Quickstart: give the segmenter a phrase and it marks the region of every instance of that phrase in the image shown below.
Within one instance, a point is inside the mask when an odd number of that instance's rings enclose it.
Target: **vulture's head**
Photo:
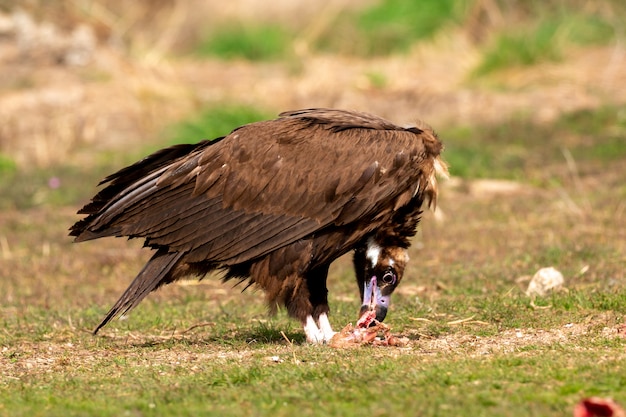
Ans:
[[[409,259],[407,249],[393,246],[382,246],[373,239],[369,238],[366,246],[356,249],[354,259],[357,282],[359,286],[362,302],[360,310],[361,323],[364,319],[366,325],[375,325],[374,316],[376,321],[381,322],[385,319],[390,303],[391,295],[401,281],[407,263]],[[373,319],[367,319],[366,315]]]

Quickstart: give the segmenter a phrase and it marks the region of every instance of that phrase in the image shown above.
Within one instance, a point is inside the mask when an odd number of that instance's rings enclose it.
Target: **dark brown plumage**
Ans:
[[[406,251],[415,232],[424,201],[435,201],[437,192],[435,170],[445,174],[445,167],[439,156],[443,146],[428,126],[403,128],[370,114],[328,109],[309,109],[282,113],[278,119],[250,124],[238,128],[225,137],[192,145],[180,145],[161,150],[102,180],[107,185],[78,213],[88,215],[69,229],[78,242],[108,236],[141,237],[155,253],[97,328],[96,332],[113,318],[132,310],[150,291],[189,275],[202,276],[215,269],[225,271],[225,279],[246,279],[262,288],[272,309],[277,305],[285,306],[289,314],[302,322],[308,341],[326,342],[333,333],[327,318],[328,309],[326,279],[330,262],[353,249],[357,281],[364,300],[362,310],[375,309],[380,321],[384,318],[391,293],[400,281],[408,258]]]

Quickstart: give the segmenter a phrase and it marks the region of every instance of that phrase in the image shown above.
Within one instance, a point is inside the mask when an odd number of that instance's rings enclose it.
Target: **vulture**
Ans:
[[[300,321],[308,343],[327,343],[334,334],[328,318],[327,277],[330,263],[352,250],[356,280],[362,301],[359,314],[375,315],[376,321],[382,322],[387,314],[392,293],[401,281],[409,258],[408,249],[419,222],[423,204],[436,205],[437,189],[436,175],[447,175],[447,168],[440,155],[443,146],[432,129],[422,122],[413,127],[401,127],[380,117],[366,113],[334,109],[313,108],[281,113],[278,118],[244,125],[217,139],[173,146],[158,151],[104,179],[99,185],[107,184],[77,213],[86,215],[69,229],[76,242],[111,236],[144,239],[144,246],[153,250],[152,256],[94,331],[94,335],[113,318],[126,314],[154,290],[189,276],[203,277],[211,271],[221,271],[223,280],[247,281],[262,289],[271,311],[284,306],[289,316]]]

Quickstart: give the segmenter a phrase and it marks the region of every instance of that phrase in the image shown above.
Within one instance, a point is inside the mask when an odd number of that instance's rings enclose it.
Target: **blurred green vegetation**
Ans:
[[[399,52],[406,52],[415,41],[431,38],[441,27],[451,22],[457,22],[462,18],[465,3],[454,0],[428,0],[417,2],[410,0],[384,0],[379,3],[360,11],[339,13],[332,25],[326,28],[313,45],[314,49],[329,52],[364,56],[387,55]],[[208,31],[194,50],[199,54],[205,56],[214,56],[225,59],[241,58],[251,61],[285,59],[292,55],[291,43],[298,31],[279,24],[268,24],[260,25],[247,22],[231,22],[214,30]]]
[[[162,136],[166,138],[165,143],[161,143],[158,147],[167,146],[184,143],[194,143],[204,139],[215,139],[227,135],[235,128],[250,123],[258,121],[277,117],[276,113],[246,105],[238,104],[224,104],[221,105],[204,108],[191,118],[174,124],[167,129]]]
[[[596,15],[587,15],[572,11],[558,15],[544,17],[538,21],[529,21],[516,28],[495,34],[494,38],[485,48],[480,62],[473,72],[473,76],[483,76],[499,70],[513,67],[530,66],[541,62],[561,60],[565,51],[569,48],[578,45],[605,44],[616,38],[616,29],[608,20]]]
[[[4,154],[0,153],[0,175],[6,175],[15,171],[17,168],[15,161],[9,156]]]
[[[321,36],[316,45],[318,49],[342,54],[366,56],[381,56],[407,52],[414,43],[429,39],[442,28],[460,22],[465,12],[466,2],[461,2],[454,0],[428,0],[422,1],[400,0],[384,0],[370,7],[358,12],[346,13],[339,16],[336,24],[331,27]]]
[[[252,61],[267,61],[287,57],[290,53],[290,41],[293,36],[288,29],[277,24],[254,25],[232,22],[210,32],[195,48],[196,53],[202,56],[214,56],[225,59],[244,59]]]
[[[449,162],[452,175],[467,178],[499,178],[542,183],[549,175],[550,166],[558,166],[560,161],[565,162],[565,153],[569,153],[576,161],[593,162],[610,162],[626,156],[626,106],[605,106],[597,109],[582,110],[564,114],[552,124],[536,124],[524,116],[514,117],[507,121],[491,125],[456,126],[440,132],[440,136],[446,145],[445,158]]]
[[[605,44],[616,40],[619,35],[619,26],[626,16],[626,7],[618,0],[606,0],[590,3],[583,0],[562,0],[515,2],[498,1],[488,4],[479,1],[441,0],[383,0],[356,11],[341,11],[330,17],[330,21],[312,41],[311,49],[324,52],[361,56],[383,56],[406,52],[415,44],[429,40],[444,29],[476,31],[477,17],[487,14],[500,15],[499,22],[487,21],[478,23],[480,31],[487,34],[477,41],[480,47],[484,49],[484,57],[474,73],[476,77],[513,66],[524,66],[547,60],[558,60],[568,48],[578,45]],[[261,24],[242,21],[231,22],[207,33],[195,48],[197,53],[226,59],[239,58],[253,61],[285,59],[293,55],[292,40],[298,38],[299,31],[306,32],[309,28],[289,28],[286,24],[271,23]]]
[[[455,0],[434,0],[420,1],[398,0],[384,0],[356,15],[357,25],[362,35],[366,37],[364,41],[368,46],[368,53],[373,55],[388,54],[397,51],[405,51],[417,40],[428,39],[444,26],[459,19],[463,10],[462,3]]]
[[[0,210],[8,210],[15,209],[20,210],[38,207],[59,207],[71,205],[76,206],[86,202],[87,198],[92,195],[98,182],[113,170],[120,168],[107,164],[80,168],[67,165],[62,165],[46,168],[26,170],[15,170],[11,172],[7,172],[0,174]]]
[[[516,66],[530,66],[546,60],[554,61],[561,58],[561,49],[555,41],[555,35],[559,28],[551,22],[549,23],[540,25],[532,30],[521,30],[509,33],[504,33],[497,36],[491,45],[487,47],[483,55],[480,63],[473,73],[474,76],[483,76],[492,72],[503,69]]]

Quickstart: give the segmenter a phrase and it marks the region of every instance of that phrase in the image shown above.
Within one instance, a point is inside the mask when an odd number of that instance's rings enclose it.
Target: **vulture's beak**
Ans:
[[[361,317],[368,312],[373,311],[375,312],[375,317],[376,321],[381,322],[383,321],[387,313],[388,307],[390,300],[390,295],[382,295],[381,291],[377,284],[377,279],[375,275],[370,280],[365,282],[364,287],[362,305],[360,311],[360,317]],[[376,324],[373,320],[370,325],[370,326]]]

